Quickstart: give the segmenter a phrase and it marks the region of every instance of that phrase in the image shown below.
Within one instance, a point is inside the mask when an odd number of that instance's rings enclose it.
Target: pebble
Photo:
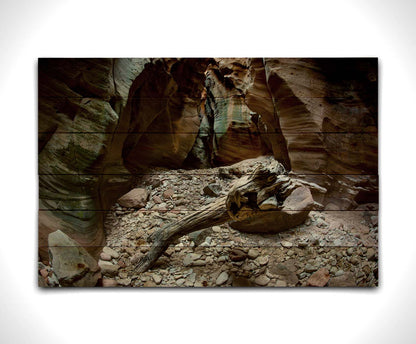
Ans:
[[[101,273],[104,275],[111,276],[115,276],[120,267],[119,265],[115,265],[109,262],[105,261],[99,260],[98,264],[101,269]]]
[[[336,276],[334,277],[338,277],[343,275],[344,273],[344,272],[341,268],[341,270],[336,271],[334,275]]]
[[[48,277],[48,273],[47,269],[42,269],[41,268],[40,273],[44,279],[45,278]]]
[[[221,227],[219,226],[213,226],[212,228],[213,232],[218,233],[222,231]]]
[[[216,285],[219,286],[223,284],[228,280],[229,276],[227,272],[226,271],[222,271],[224,272],[221,272],[219,276],[217,277],[216,281]]]
[[[143,287],[156,287],[156,285],[153,281],[147,280],[149,281],[144,282]]]
[[[189,282],[194,283],[195,283],[196,279],[196,273],[192,272],[194,273],[192,273],[188,276],[187,280],[189,280]]]
[[[167,190],[163,192],[163,196],[166,200],[167,199],[171,198],[174,194],[174,190],[171,188],[167,189]]]
[[[113,249],[109,247],[104,247],[103,249],[103,253],[105,253],[109,255],[113,258],[119,258],[119,253],[117,252]]]
[[[177,286],[182,286],[185,282],[186,280],[183,278],[181,278],[176,281]]]
[[[313,265],[308,263],[308,264],[305,265],[304,270],[307,272],[312,273],[310,272],[314,272],[318,269],[317,267]]]
[[[375,252],[374,248],[368,248],[366,254],[368,260],[371,261],[375,260],[376,258],[376,250]]]
[[[278,280],[275,282],[275,286],[278,287],[287,287],[287,282],[282,280]]]
[[[324,229],[329,227],[329,224],[322,219],[320,218],[319,217],[316,221],[316,225],[318,228],[322,228]]]
[[[186,255],[183,261],[183,264],[185,267],[190,266],[202,256],[201,254],[190,253]]]
[[[129,278],[123,278],[125,279],[120,279],[117,281],[119,285],[128,286],[130,285],[131,281],[131,279]]]
[[[358,265],[360,261],[357,257],[354,256],[350,258],[350,263],[354,265]]]
[[[248,254],[248,258],[252,259],[256,259],[260,254],[260,251],[258,249],[252,248],[250,250],[249,248]]]
[[[294,245],[290,242],[288,241],[281,241],[281,243],[282,247],[286,248],[290,248]]]
[[[101,260],[106,261],[111,261],[112,258],[111,255],[107,254],[108,253],[101,252],[100,257]]]
[[[112,279],[103,279],[102,282],[102,286],[105,287],[116,287],[118,284],[116,280]]]
[[[192,264],[194,266],[204,266],[208,263],[207,262],[206,260],[198,259],[200,260],[193,261]]]
[[[118,276],[122,279],[126,278],[128,277],[128,273],[125,271],[120,271],[118,274]]]
[[[152,199],[155,204],[159,204],[162,203],[162,199],[158,196],[156,195],[152,197]]]
[[[255,261],[261,266],[267,265],[269,261],[269,257],[265,256],[262,256],[258,257]]]
[[[270,282],[270,278],[265,275],[261,275],[256,278],[255,278],[254,282],[258,285],[261,286],[265,286]]]
[[[156,284],[160,284],[162,280],[162,277],[161,276],[157,274],[153,274],[152,279],[153,277],[153,279]]]

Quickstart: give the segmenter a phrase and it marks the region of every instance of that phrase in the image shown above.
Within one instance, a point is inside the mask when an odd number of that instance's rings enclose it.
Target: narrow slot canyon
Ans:
[[[39,179],[39,285],[45,287],[87,286],[124,287],[164,287],[263,286],[274,287],[331,286],[378,286],[378,108],[377,59],[227,58],[122,59],[39,59],[38,173]],[[219,224],[201,223],[202,228],[174,238],[153,265],[146,270],[138,272],[137,266],[152,250],[152,236],[199,211],[236,196],[235,188],[242,183],[255,183],[255,189],[238,194],[238,211],[242,218],[228,218]],[[250,176],[277,163],[279,167],[272,175],[274,182],[261,184]]]

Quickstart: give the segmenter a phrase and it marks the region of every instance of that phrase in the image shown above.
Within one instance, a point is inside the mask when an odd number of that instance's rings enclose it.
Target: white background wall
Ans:
[[[0,207],[1,214],[0,283],[0,342],[5,343],[159,343],[335,343],[413,343],[416,337],[415,315],[416,299],[415,286],[416,250],[414,162],[415,133],[416,49],[415,2],[410,0],[378,1],[319,1],[212,0],[202,2],[181,0],[113,1],[2,0],[0,4],[0,146],[1,150]],[[37,218],[37,57],[152,57],[157,56],[191,56],[352,57],[380,57],[380,172],[381,176],[380,285],[379,289],[321,290],[300,289],[254,290],[41,290],[37,288],[36,266]]]

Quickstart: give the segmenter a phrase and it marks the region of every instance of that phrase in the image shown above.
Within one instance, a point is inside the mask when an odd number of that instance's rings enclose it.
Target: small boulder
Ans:
[[[309,286],[318,287],[324,287],[328,282],[330,277],[328,269],[324,268],[322,268],[320,269],[311,275],[311,276],[308,280],[308,284]]]
[[[58,230],[49,234],[48,241],[50,261],[52,262],[52,268],[59,281],[60,285],[64,286],[89,287],[95,286],[98,280],[101,276],[99,267],[95,259],[82,247],[75,241],[59,230]]]
[[[147,189],[143,188],[135,188],[121,197],[117,201],[121,206],[130,208],[134,208],[139,209],[145,207],[149,196],[149,193]]]

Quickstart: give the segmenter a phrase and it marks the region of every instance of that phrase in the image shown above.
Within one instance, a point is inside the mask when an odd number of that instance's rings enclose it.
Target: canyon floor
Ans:
[[[215,197],[208,196],[203,189],[210,184],[218,184],[219,194],[226,194],[236,176],[230,175],[224,177],[219,168],[202,170],[154,170],[149,174],[138,178],[138,187],[146,186],[151,194],[145,208],[139,209],[125,208],[116,203],[107,216],[105,227],[107,239],[107,246],[101,255],[103,276],[102,286],[147,287],[228,287],[260,286],[269,287],[316,286],[374,287],[378,285],[378,204],[366,204],[353,211],[311,211],[305,223],[288,231],[275,234],[248,234],[232,229],[227,223],[183,236],[177,243],[171,245],[153,268],[141,274],[135,273],[135,263],[150,250],[146,238],[160,227],[173,221],[177,221],[202,206],[214,201]],[[254,160],[239,166],[240,173],[251,173],[259,162]]]

